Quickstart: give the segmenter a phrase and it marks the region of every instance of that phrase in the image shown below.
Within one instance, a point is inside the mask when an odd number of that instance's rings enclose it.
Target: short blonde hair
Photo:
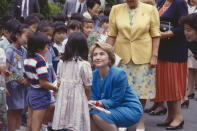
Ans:
[[[115,61],[115,55],[113,51],[113,47],[110,45],[111,44],[98,42],[94,44],[90,49],[90,56],[93,62],[93,55],[94,51],[96,48],[100,48],[105,51],[108,55],[109,57],[109,62],[110,60],[109,65],[110,66],[114,65]]]

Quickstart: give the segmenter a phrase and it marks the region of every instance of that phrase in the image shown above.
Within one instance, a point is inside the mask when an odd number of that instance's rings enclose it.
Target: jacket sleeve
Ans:
[[[178,23],[178,22],[182,16],[188,15],[188,7],[185,1],[183,0],[178,0],[178,2],[176,4],[177,23]],[[184,34],[184,30],[183,26],[182,26],[178,24],[178,26],[174,28],[171,29],[171,30],[174,34],[176,36],[183,35]]]
[[[16,15],[16,11],[17,13],[16,9],[17,11],[18,1],[19,0],[15,0],[12,8],[10,12],[10,16],[11,16],[15,17]]]
[[[123,98],[125,95],[126,88],[129,86],[127,76],[125,71],[122,70],[116,74],[115,75],[112,81],[113,81],[112,86],[113,86],[112,89],[113,87],[112,93],[112,97],[109,99],[102,99],[101,102],[103,103],[104,107],[110,109],[108,108],[113,108],[118,106],[121,102]]]
[[[35,11],[34,13],[40,13],[40,9],[38,0],[35,0],[35,6],[34,4],[35,9],[34,7]]]
[[[66,15],[67,17],[68,13],[68,1],[66,1],[64,5],[64,7],[62,13]]]

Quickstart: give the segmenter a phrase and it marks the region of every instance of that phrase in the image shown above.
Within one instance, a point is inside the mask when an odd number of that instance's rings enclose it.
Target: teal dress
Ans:
[[[91,116],[92,114],[96,114],[106,121],[107,122],[115,125],[118,127],[127,127],[131,126],[135,124],[140,120],[142,113],[142,106],[139,100],[129,84],[126,73],[125,71],[121,69],[114,66],[112,66],[107,76],[102,79],[101,79],[99,75],[99,71],[97,68],[93,73],[93,82],[91,92],[91,99],[94,100],[100,100],[103,104],[105,109],[109,110],[112,114],[107,114],[103,112],[98,113],[95,109],[90,112]]]

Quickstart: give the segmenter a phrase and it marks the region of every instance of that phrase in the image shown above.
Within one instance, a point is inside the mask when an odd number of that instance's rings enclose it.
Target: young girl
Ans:
[[[12,26],[11,36],[10,37],[12,41],[12,44],[6,49],[7,69],[10,72],[14,72],[19,74],[22,76],[23,76],[24,70],[24,61],[26,57],[26,49],[22,46],[25,45],[27,43],[27,39],[29,35],[30,31],[29,27],[26,25],[22,25],[18,20],[14,19],[10,21],[9,20],[10,26]],[[8,130],[10,131],[19,130],[20,128],[21,122],[21,118],[22,108],[23,110],[25,106],[26,88],[23,83],[24,81],[22,80],[20,81],[12,81],[7,83],[7,88],[10,94],[11,95],[6,97],[7,100],[8,110],[7,114],[8,118]]]
[[[46,53],[44,57],[46,62],[48,72],[49,76],[48,80],[50,80],[48,81],[52,83],[54,82],[56,78],[55,77],[55,72],[53,67],[53,63],[52,63],[56,57],[56,56],[52,47],[52,41],[53,31],[54,31],[51,23],[50,22],[45,20],[46,21],[41,21],[39,25],[38,24],[37,32],[40,32],[46,35],[48,38],[50,42],[48,47],[48,51]],[[46,114],[46,118],[44,120],[42,129],[45,130],[47,129],[47,123],[49,127],[51,127],[51,123],[53,118],[53,114],[55,106],[55,99],[53,95],[54,94],[52,90],[51,92],[51,100],[50,104],[51,103],[50,107],[47,112]]]
[[[25,61],[25,74],[24,76],[29,80],[30,86],[28,90],[28,95],[27,99],[28,105],[28,114],[27,131],[39,131],[40,129],[45,116],[46,112],[50,105],[51,98],[51,94],[49,90],[52,90],[57,91],[57,88],[49,82],[48,81],[49,74],[48,74],[46,62],[44,58],[46,53],[48,50],[48,45],[50,41],[48,40],[47,36],[42,33],[38,32],[36,32],[31,35],[28,41],[28,47],[27,58]]]
[[[65,47],[65,52],[63,53],[62,60],[61,59],[58,66],[57,75],[57,80],[59,87],[59,91],[57,96],[57,100],[55,110],[53,122],[53,126],[52,126],[54,130],[65,129],[71,131],[90,131],[90,124],[88,104],[88,99],[90,99],[90,92],[92,81],[92,73],[90,64],[87,62],[88,56],[88,49],[86,37],[80,32],[74,32],[69,36],[67,45]]]
[[[63,42],[66,37],[67,29],[66,25],[62,22],[55,22],[54,25],[53,40],[54,44],[53,45],[53,49],[55,53],[56,57],[56,58],[53,62],[53,66],[56,73],[57,71],[57,65],[59,61],[59,58],[64,51],[66,42]]]

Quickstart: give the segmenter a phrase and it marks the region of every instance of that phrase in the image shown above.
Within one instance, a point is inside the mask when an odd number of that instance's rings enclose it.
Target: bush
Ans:
[[[13,4],[13,0],[0,0],[0,17],[7,15],[8,15],[11,9]]]
[[[58,14],[56,13],[61,13],[62,11],[62,9],[55,4],[57,3],[51,2],[47,3],[49,4],[50,13],[49,14],[49,19],[52,20],[54,15]]]

